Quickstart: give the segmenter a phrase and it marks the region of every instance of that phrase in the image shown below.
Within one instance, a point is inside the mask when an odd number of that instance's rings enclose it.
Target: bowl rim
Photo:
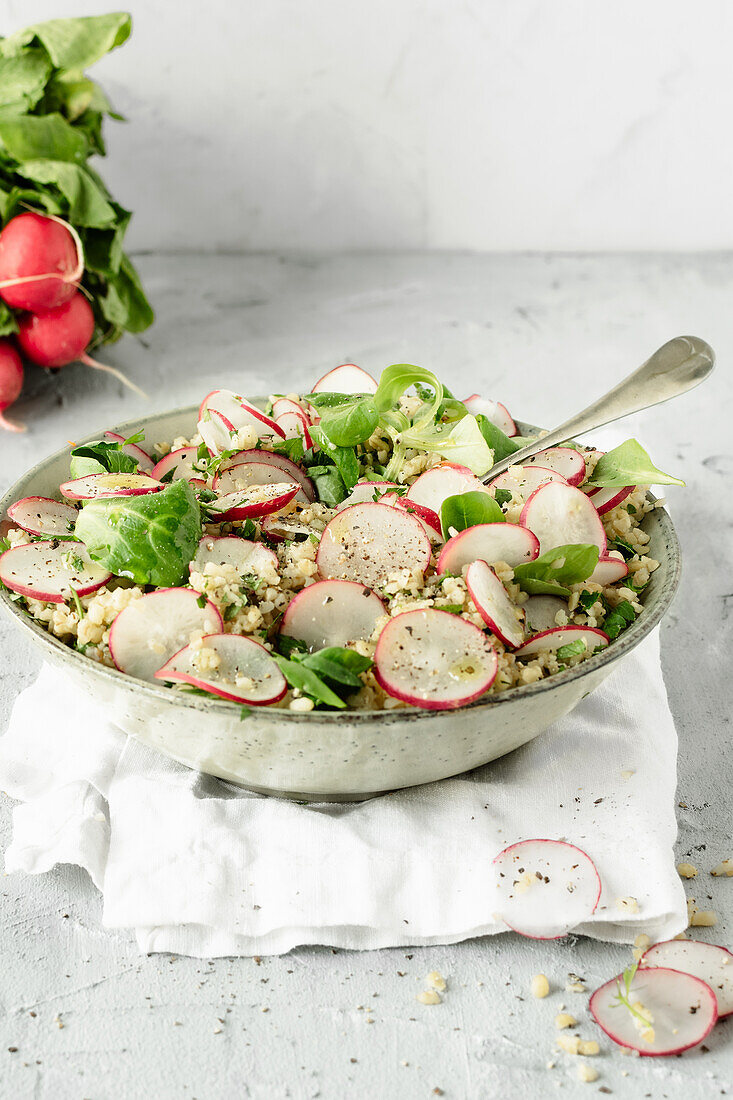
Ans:
[[[435,709],[404,707],[386,710],[348,709],[330,712],[319,711],[301,712],[236,703],[216,697],[206,698],[182,692],[173,692],[161,684],[153,684],[87,658],[44,629],[12,599],[5,589],[0,590],[0,608],[42,647],[47,646],[56,658],[71,663],[72,667],[106,678],[111,686],[141,692],[152,700],[182,706],[195,712],[213,711],[222,715],[234,715],[247,707],[255,715],[261,712],[288,722],[309,723],[338,720],[361,724],[372,722],[386,725],[407,720],[436,721],[449,715],[518,702],[579,679],[613,663],[634,648],[655,628],[669,609],[678,587],[681,574],[680,543],[669,513],[662,507],[654,511],[667,547],[669,574],[653,608],[639,617],[609,646],[575,666],[531,684],[519,685],[498,694],[482,697],[472,703],[455,708]],[[72,446],[99,439],[109,430],[125,436],[163,418],[178,416],[197,416],[199,405],[194,404],[135,418],[84,436],[73,444],[62,447],[36,464],[13,483],[0,499],[0,522],[5,518],[8,506],[27,494],[24,489],[26,483],[44,472],[48,465],[70,454]],[[535,426],[517,420],[522,430],[539,431]],[[247,398],[254,403],[263,403],[266,398]],[[648,491],[647,498],[656,502],[656,497]]]

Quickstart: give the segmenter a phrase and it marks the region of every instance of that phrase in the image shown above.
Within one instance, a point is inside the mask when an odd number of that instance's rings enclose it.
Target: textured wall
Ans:
[[[618,0],[613,4],[575,0],[315,0],[207,0],[129,0],[135,19],[134,39],[97,69],[130,123],[111,127],[109,182],[137,214],[132,236],[138,248],[469,248],[473,249],[716,248],[733,246],[730,50],[733,37],[733,7],[724,0],[704,0],[693,6],[678,0]],[[103,0],[4,0],[5,29],[64,14],[99,12]]]

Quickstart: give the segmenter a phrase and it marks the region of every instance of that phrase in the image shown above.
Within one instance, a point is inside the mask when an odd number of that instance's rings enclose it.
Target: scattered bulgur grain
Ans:
[[[616,907],[619,911],[630,914],[639,912],[638,900],[632,896],[623,897],[617,898],[615,902]]]
[[[555,1016],[555,1027],[559,1030],[569,1028],[576,1026],[577,1022],[576,1018],[566,1012],[562,1012]]]
[[[422,1005],[435,1005],[441,1003],[441,998],[437,991],[433,990],[425,990],[417,994],[416,998]]]
[[[585,1063],[580,1063],[577,1068],[577,1075],[580,1081],[587,1083],[591,1083],[597,1080],[599,1076],[599,1074],[595,1067],[588,1065]]]
[[[544,998],[549,995],[550,989],[549,982],[546,976],[542,973],[538,973],[532,978],[531,985],[531,992],[533,997],[540,999]]]
[[[696,877],[698,873],[697,868],[692,864],[688,862],[682,862],[677,865],[677,871],[680,876],[685,879],[692,879]]]
[[[718,877],[733,877],[733,858],[729,858],[723,860],[710,871],[711,875]]]

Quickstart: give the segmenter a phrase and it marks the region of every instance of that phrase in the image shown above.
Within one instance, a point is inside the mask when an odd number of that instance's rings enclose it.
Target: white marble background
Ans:
[[[127,0],[135,22],[132,40],[95,70],[130,123],[110,126],[109,159],[103,171],[118,198],[137,212],[129,238],[137,249],[409,249],[434,248],[525,250],[716,249],[733,245],[730,52],[733,39],[733,6],[726,0],[615,0],[614,4],[568,0],[273,0]],[[41,19],[113,8],[106,0],[0,0],[2,34]]]

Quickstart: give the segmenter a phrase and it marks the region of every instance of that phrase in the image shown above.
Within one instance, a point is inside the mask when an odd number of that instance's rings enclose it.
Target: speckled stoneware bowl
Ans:
[[[356,800],[404,787],[439,780],[485,764],[531,740],[572,709],[607,677],[615,663],[652,631],[670,606],[680,575],[679,544],[669,515],[659,508],[646,516],[642,527],[650,534],[650,554],[661,563],[644,594],[644,612],[615,643],[578,666],[542,681],[488,697],[458,710],[430,711],[413,708],[379,712],[357,711],[301,714],[274,708],[253,708],[251,715],[241,721],[239,706],[213,697],[207,699],[138,680],[85,658],[42,629],[2,591],[0,597],[2,608],[38,645],[45,659],[63,670],[86,693],[93,697],[126,733],[190,767],[259,792],[298,799],[330,801]],[[32,495],[58,497],[58,485],[68,478],[69,447],[38,464],[17,482],[0,501],[0,517],[15,500]],[[198,414],[195,406],[130,421],[113,429],[124,437],[143,427],[146,447],[193,433]],[[523,435],[538,430],[520,423]],[[85,438],[98,440],[103,432]]]

